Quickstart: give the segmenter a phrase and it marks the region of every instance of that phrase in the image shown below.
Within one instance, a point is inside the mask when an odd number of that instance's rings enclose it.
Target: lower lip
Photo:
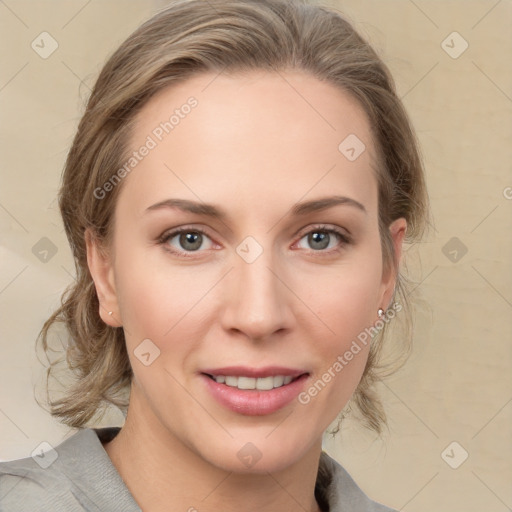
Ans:
[[[286,385],[270,390],[242,390],[219,383],[204,374],[201,375],[205,383],[208,390],[212,395],[220,404],[237,413],[250,416],[265,415],[273,413],[283,408],[294,400],[304,387],[305,382],[308,376],[307,373]]]

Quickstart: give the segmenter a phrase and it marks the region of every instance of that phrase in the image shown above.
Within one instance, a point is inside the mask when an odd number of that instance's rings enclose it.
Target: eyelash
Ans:
[[[351,237],[344,232],[338,229],[319,224],[314,226],[307,231],[301,234],[299,239],[294,245],[299,242],[306,236],[312,233],[319,232],[331,234],[335,234],[339,238],[340,242],[337,247],[327,250],[312,250],[309,252],[319,257],[330,255],[340,252],[346,245],[350,245],[352,241]],[[196,233],[211,238],[202,228],[193,228],[184,226],[164,233],[158,238],[158,243],[162,245],[166,251],[183,258],[195,258],[194,253],[202,251],[177,251],[168,245],[169,240],[183,233]]]

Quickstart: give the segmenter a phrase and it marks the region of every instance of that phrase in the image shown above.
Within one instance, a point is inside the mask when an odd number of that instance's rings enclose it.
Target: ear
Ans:
[[[382,286],[381,308],[385,310],[390,306],[394,294],[398,273],[399,264],[401,260],[403,244],[407,227],[407,223],[405,218],[399,218],[392,222],[389,228],[394,252],[395,261],[391,261],[383,271]]]
[[[119,311],[115,285],[113,268],[111,255],[107,253],[96,236],[90,228],[87,228],[85,232],[85,238],[87,253],[87,261],[90,272],[94,282],[99,302],[99,314],[102,320],[108,325],[112,327],[118,327],[122,326]]]

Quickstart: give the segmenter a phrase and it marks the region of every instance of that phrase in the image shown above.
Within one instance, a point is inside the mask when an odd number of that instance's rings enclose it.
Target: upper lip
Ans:
[[[291,376],[295,378],[308,372],[304,370],[277,366],[269,366],[261,368],[248,367],[244,366],[231,366],[212,369],[206,369],[202,371],[202,373],[213,376],[243,376],[257,378],[262,378],[272,376]]]

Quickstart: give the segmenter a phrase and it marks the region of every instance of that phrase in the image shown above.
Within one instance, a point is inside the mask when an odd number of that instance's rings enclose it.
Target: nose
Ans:
[[[293,324],[293,314],[291,302],[292,294],[285,284],[286,278],[273,263],[271,251],[264,251],[254,262],[248,263],[235,254],[235,267],[229,276],[229,285],[225,291],[222,321],[224,329],[245,334],[251,340],[265,340],[275,333],[288,331]]]

